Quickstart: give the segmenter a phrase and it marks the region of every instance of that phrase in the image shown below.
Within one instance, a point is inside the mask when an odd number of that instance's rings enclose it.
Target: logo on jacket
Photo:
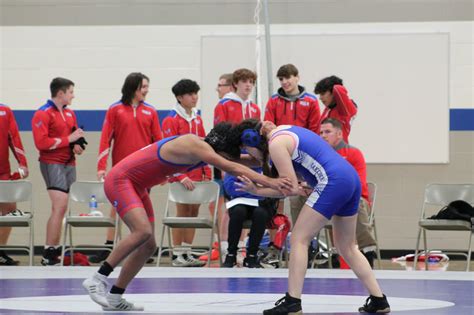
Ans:
[[[142,109],[142,113],[147,115],[151,115],[151,112],[147,110]]]
[[[6,116],[6,111],[0,111],[0,116]]]
[[[305,101],[300,101],[300,104],[303,106],[309,106],[309,102]]]
[[[72,117],[72,114],[68,112],[66,112],[66,114],[67,116]]]

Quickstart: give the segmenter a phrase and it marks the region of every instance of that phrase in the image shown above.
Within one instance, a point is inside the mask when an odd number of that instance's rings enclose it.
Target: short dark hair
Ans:
[[[342,130],[342,124],[338,119],[332,118],[325,118],[321,123],[321,125],[326,124],[330,124],[335,128],[341,130]]]
[[[225,73],[227,74],[222,74],[219,78],[219,80],[224,79],[226,83],[227,84],[231,85],[233,81],[233,74],[231,73]]]
[[[316,85],[314,89],[314,93],[317,94],[321,94],[326,92],[329,91],[332,93],[333,87],[335,85],[343,85],[343,81],[342,79],[338,77],[333,75],[325,78],[319,81]]]
[[[121,90],[122,94],[121,102],[124,104],[130,105],[134,97],[135,93],[138,89],[142,87],[143,79],[150,81],[148,77],[145,75],[139,72],[133,72],[128,75],[125,80]]]
[[[50,85],[51,97],[56,97],[58,92],[61,91],[66,92],[66,91],[70,86],[74,86],[74,84],[71,80],[64,78],[60,77],[56,77],[51,81]]]
[[[238,159],[240,156],[240,147],[238,144],[239,139],[235,138],[236,134],[230,132],[233,128],[232,124],[228,122],[222,122],[214,126],[205,138],[204,141],[208,143],[214,150],[214,151],[218,153],[222,152],[226,154],[233,159]]]
[[[298,76],[299,73],[297,68],[292,64],[285,64],[278,69],[276,77],[278,78],[282,77],[285,78],[289,78],[292,76]]]
[[[176,97],[184,95],[190,93],[197,93],[200,89],[200,88],[196,81],[195,81],[188,79],[183,79],[179,81],[172,87],[172,92],[175,96]]]
[[[234,84],[234,88],[239,81],[244,80],[252,80],[255,82],[257,78],[257,77],[256,73],[248,69],[242,68],[241,69],[235,70],[233,73],[232,83]]]

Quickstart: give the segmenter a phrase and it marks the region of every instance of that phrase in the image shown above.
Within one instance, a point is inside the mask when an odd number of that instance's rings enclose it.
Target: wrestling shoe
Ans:
[[[144,311],[144,307],[142,306],[136,305],[124,299],[121,294],[113,294],[107,293],[106,298],[107,303],[108,301],[108,306],[104,306],[101,308],[105,311]]]
[[[359,308],[359,312],[362,313],[390,313],[390,306],[385,295],[382,296],[384,297],[376,297],[372,295],[370,295],[366,300],[365,304],[361,307]]]
[[[107,277],[96,272],[93,276],[83,281],[82,285],[88,293],[91,299],[98,304],[104,307],[108,307],[109,304],[106,298],[107,288]]]
[[[287,292],[285,296],[277,301],[274,308],[266,310],[263,311],[263,315],[298,315],[303,314],[302,311],[301,305],[301,301],[302,300],[291,297]]]

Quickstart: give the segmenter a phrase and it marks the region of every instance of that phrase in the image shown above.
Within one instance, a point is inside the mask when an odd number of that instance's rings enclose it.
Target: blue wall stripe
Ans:
[[[450,131],[474,131],[474,108],[472,109],[450,109]],[[78,126],[84,126],[85,131],[101,131],[103,121],[105,116],[106,110],[78,110],[75,111],[78,121]],[[31,120],[35,111],[31,110],[13,110],[14,114],[21,131],[31,131]],[[162,120],[167,116],[170,110],[157,110],[161,124]]]
[[[105,118],[106,110],[75,110],[76,118],[77,116],[78,126],[83,126],[85,131],[101,131],[104,118]],[[13,110],[14,114],[19,127],[20,131],[31,131],[31,121],[35,111],[33,110]],[[161,124],[163,119],[168,115],[171,110],[157,110],[161,126]]]
[[[450,112],[450,131],[473,131],[474,129],[474,109],[451,109]]]

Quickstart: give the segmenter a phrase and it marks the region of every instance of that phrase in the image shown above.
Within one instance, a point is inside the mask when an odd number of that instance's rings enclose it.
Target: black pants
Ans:
[[[228,238],[228,253],[231,254],[236,255],[237,252],[239,239],[243,228],[243,224],[245,220],[251,220],[252,222],[249,235],[249,242],[248,255],[256,255],[266,227],[266,225],[270,217],[269,211],[264,208],[240,204],[238,204],[228,210],[230,219],[229,221]]]

